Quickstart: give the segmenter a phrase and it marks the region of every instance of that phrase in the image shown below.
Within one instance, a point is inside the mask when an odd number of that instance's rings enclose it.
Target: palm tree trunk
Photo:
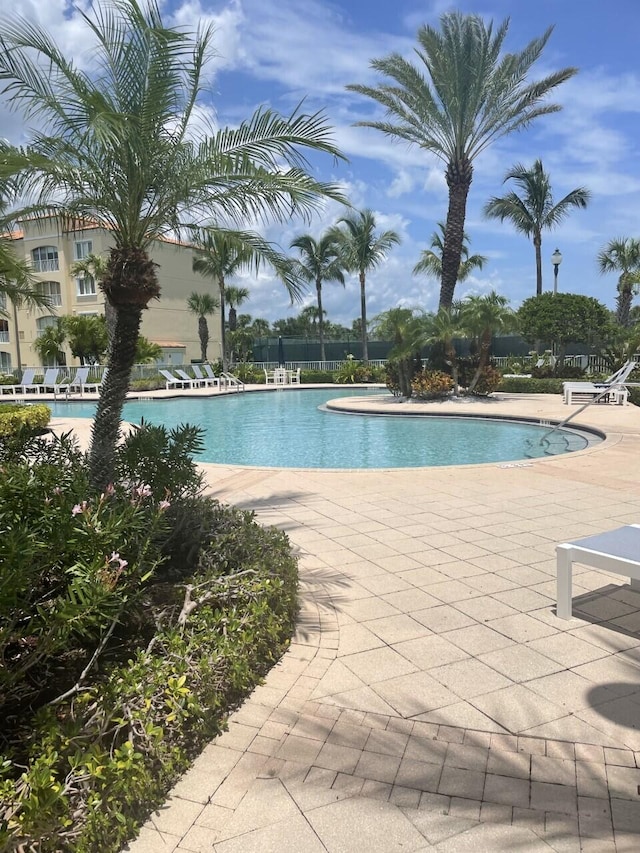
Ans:
[[[473,392],[477,384],[484,369],[488,363],[490,354],[492,336],[490,331],[488,332],[484,331],[481,337],[481,342],[479,360],[478,366],[468,389],[469,393]]]
[[[117,311],[108,298],[105,295],[105,303],[104,307],[105,311],[105,321],[107,333],[108,348],[106,353],[109,355],[114,337],[117,318]]]
[[[535,250],[536,266],[536,295],[538,296],[542,295],[542,270],[541,247],[541,238],[540,234],[535,234],[533,241]]]
[[[14,335],[15,339],[16,349],[17,366],[18,370],[22,370],[21,357],[21,353],[19,333],[18,316],[18,306],[17,302],[13,302]]]
[[[201,360],[203,363],[207,361],[207,350],[209,338],[207,319],[202,315],[198,318],[198,328],[201,350]]]
[[[324,329],[323,319],[322,298],[321,292],[322,288],[322,283],[319,278],[316,283],[318,310],[318,327],[320,346],[320,358],[321,362],[325,362]]]
[[[92,436],[89,460],[90,478],[92,486],[99,492],[104,490],[108,484],[114,480],[116,448],[120,433],[121,414],[126,397],[132,367],[135,362],[136,348],[142,317],[142,308],[138,305],[125,305],[118,308],[116,314],[116,322],[107,373],[99,398],[92,430]]]
[[[633,294],[630,288],[623,286],[619,292],[616,301],[616,319],[619,324],[624,327],[628,327],[630,324],[630,312],[633,299]]]
[[[466,158],[448,163],[446,178],[449,189],[449,200],[442,256],[442,274],[439,307],[449,309],[452,304],[459,271],[463,244],[467,197],[472,179],[473,169],[470,161]]]
[[[225,283],[224,279],[221,275],[219,279],[220,299],[221,323],[221,340],[222,358],[223,372],[228,372],[228,357],[226,349],[226,340],[225,295]]]
[[[368,347],[367,330],[366,297],[365,274],[362,270],[360,273],[361,307],[361,317],[362,353],[362,360],[364,364],[368,363]]]

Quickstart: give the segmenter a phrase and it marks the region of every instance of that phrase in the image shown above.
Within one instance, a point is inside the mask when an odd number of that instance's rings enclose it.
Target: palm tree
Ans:
[[[30,20],[15,18],[0,25],[0,74],[9,102],[30,116],[37,115],[39,129],[27,148],[28,166],[23,170],[20,191],[35,201],[27,210],[33,215],[59,215],[69,222],[89,220],[108,229],[113,244],[101,288],[118,313],[107,372],[96,412],[89,455],[92,486],[101,491],[114,476],[116,446],[143,310],[161,294],[157,272],[148,252],[154,240],[198,226],[204,217],[235,223],[260,217],[281,220],[300,213],[308,216],[322,197],[343,198],[335,186],[318,182],[308,174],[303,149],[341,155],[331,142],[329,128],[322,114],[308,115],[296,110],[287,118],[262,108],[235,129],[211,130],[209,136],[195,129],[193,118],[203,84],[203,69],[211,53],[213,29],[204,26],[194,35],[164,25],[156,0],[115,0],[80,14],[93,43],[91,72],[77,68],[53,42],[49,33]]]
[[[420,353],[425,342],[424,325],[424,317],[415,314],[413,309],[397,307],[381,313],[373,319],[372,330],[380,339],[392,341],[393,345],[388,355],[390,359],[397,359],[398,373],[398,382],[401,395],[408,399],[412,394],[411,382],[413,378],[415,353]]]
[[[61,348],[68,337],[65,323],[63,318],[58,317],[52,325],[46,326],[34,341],[32,346],[41,359],[43,365],[60,365],[65,363],[65,358]]]
[[[430,250],[422,250],[420,259],[413,269],[413,274],[426,274],[439,279],[442,275],[442,259],[444,250],[445,228],[444,223],[438,222],[440,233],[434,232],[431,237]],[[487,261],[487,257],[477,254],[469,255],[469,237],[466,230],[463,234],[463,241],[461,251],[461,257],[457,280],[459,282],[465,281],[475,269],[482,270]]]
[[[108,259],[104,256],[91,253],[84,258],[74,262],[70,268],[71,275],[80,276],[93,279],[100,285],[107,275],[108,267]],[[105,318],[109,347],[114,335],[116,320],[116,313],[115,308],[105,294]]]
[[[192,292],[187,301],[187,306],[189,311],[198,317],[198,329],[201,351],[201,362],[207,362],[207,350],[209,339],[209,334],[208,325],[206,317],[214,314],[220,307],[220,303],[218,299],[206,293],[202,294]]]
[[[346,231],[338,227],[334,231],[343,251],[343,262],[347,271],[354,272],[359,275],[361,306],[362,362],[368,362],[367,319],[366,304],[366,274],[380,265],[387,255],[391,247],[400,243],[400,236],[394,230],[388,230],[376,235],[375,231],[376,225],[375,216],[371,210],[364,210],[338,219],[338,223],[346,225]]]
[[[443,249],[440,306],[449,307],[452,303],[460,265],[468,194],[472,180],[474,159],[500,137],[526,127],[537,117],[557,111],[560,107],[545,100],[549,93],[576,73],[575,68],[566,68],[533,82],[527,82],[528,72],[541,55],[553,28],[531,42],[519,53],[502,52],[510,21],[505,20],[494,33],[493,23],[486,24],[480,16],[451,12],[440,16],[441,32],[425,25],[418,30],[416,52],[419,62],[414,64],[398,54],[371,61],[371,67],[390,79],[377,87],[350,84],[347,88],[371,98],[386,110],[386,119],[357,122],[362,126],[372,127],[393,138],[401,140],[433,154],[445,163],[449,198]]]
[[[616,317],[617,322],[622,326],[629,326],[631,321],[630,315],[633,296],[640,284],[640,240],[636,238],[614,238],[599,252],[598,261],[600,273],[619,272]]]
[[[542,162],[539,158],[529,169],[518,163],[506,174],[503,182],[514,180],[522,192],[521,196],[514,192],[510,192],[503,197],[492,197],[484,208],[485,216],[502,220],[508,219],[518,231],[533,239],[536,262],[536,295],[542,294],[542,271],[541,248],[543,230],[553,230],[568,214],[571,207],[585,209],[591,196],[590,191],[582,187],[574,189],[554,205],[549,175],[544,170]]]
[[[509,307],[507,298],[494,292],[481,296],[468,296],[461,304],[461,322],[468,332],[479,340],[479,363],[467,391],[472,392],[489,362],[492,338],[495,333],[501,331],[508,331],[512,326],[514,319],[513,313]]]
[[[301,260],[295,261],[293,269],[298,278],[304,281],[315,284],[317,299],[317,310],[318,330],[320,345],[320,361],[325,362],[324,329],[324,313],[322,305],[322,284],[326,281],[337,281],[344,286],[343,263],[339,244],[335,236],[335,229],[330,229],[316,241],[310,234],[300,235],[291,242],[290,247],[299,249]]]
[[[229,308],[228,323],[230,332],[235,332],[237,328],[237,308],[249,299],[250,292],[247,288],[241,287],[226,287],[226,298]]]
[[[446,363],[450,369],[454,385],[453,393],[456,397],[459,391],[458,384],[458,356],[454,344],[454,338],[461,336],[464,332],[464,327],[461,320],[461,314],[459,303],[454,303],[451,307],[447,308],[440,307],[437,313],[426,315],[423,321],[422,333],[423,337],[423,344],[431,345],[438,344],[443,346]]]

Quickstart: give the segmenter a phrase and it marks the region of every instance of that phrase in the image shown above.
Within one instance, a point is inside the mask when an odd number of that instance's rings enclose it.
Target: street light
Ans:
[[[564,258],[561,253],[557,247],[551,257],[551,260],[554,267],[554,290],[553,288],[554,297],[557,293],[558,273],[559,266]]]

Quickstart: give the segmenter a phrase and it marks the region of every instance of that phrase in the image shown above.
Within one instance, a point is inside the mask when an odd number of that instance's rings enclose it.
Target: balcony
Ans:
[[[33,270],[38,273],[59,271],[59,259],[34,260],[32,262]]]

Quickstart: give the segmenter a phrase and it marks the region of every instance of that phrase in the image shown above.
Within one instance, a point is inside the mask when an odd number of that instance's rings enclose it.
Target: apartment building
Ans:
[[[106,256],[112,243],[109,231],[89,224],[65,232],[54,219],[23,220],[20,231],[14,234],[14,247],[19,256],[29,261],[39,290],[51,297],[54,307],[52,311],[19,309],[3,304],[9,316],[0,320],[0,372],[8,372],[19,367],[40,366],[40,359],[33,347],[33,343],[46,327],[56,323],[56,316],[82,314],[104,315],[104,296],[91,276],[75,276],[70,272],[73,264],[91,254]],[[192,271],[192,248],[183,244],[164,240],[154,242],[150,255],[156,264],[161,290],[160,300],[154,301],[143,313],[141,334],[162,347],[164,363],[178,365],[200,358],[200,344],[198,334],[198,318],[188,310],[187,301],[191,293],[214,292],[215,284]],[[220,314],[207,317],[210,336],[208,356],[212,361],[221,357]],[[67,346],[63,349],[67,365],[78,364]]]

